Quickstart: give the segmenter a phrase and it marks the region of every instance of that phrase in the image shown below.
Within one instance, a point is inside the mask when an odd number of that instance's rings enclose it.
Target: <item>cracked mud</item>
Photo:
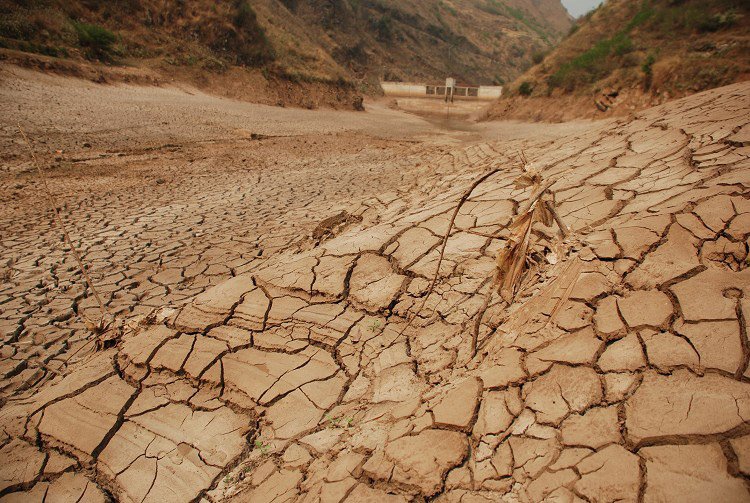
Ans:
[[[59,239],[50,215],[18,191],[2,211],[4,278],[0,292],[3,330],[0,493],[3,501],[176,501],[327,502],[748,501],[750,484],[750,284],[748,254],[750,226],[750,84],[740,84],[692,96],[617,122],[591,123],[572,132],[505,139],[421,135],[408,142],[363,131],[247,141],[223,139],[201,145],[178,139],[175,147],[88,156],[76,162],[101,173],[91,180],[64,176],[74,167],[62,165],[50,173],[63,193],[74,234],[110,309],[129,322],[122,338],[114,348],[96,352],[79,314],[96,308]],[[520,149],[552,184],[557,210],[572,232],[565,242],[553,228],[534,224],[533,263],[510,307],[497,294],[481,313],[507,227],[531,190],[514,188]],[[479,175],[494,167],[504,168],[477,186],[459,212],[449,236],[435,288],[420,310],[439,261],[442,240],[458,199]],[[21,154],[3,174],[4,195],[13,192],[11,183],[36,184]],[[144,189],[128,178],[132,169],[170,179]],[[474,321],[481,315],[478,352],[473,358],[470,349]],[[83,183],[107,187],[82,190]]]

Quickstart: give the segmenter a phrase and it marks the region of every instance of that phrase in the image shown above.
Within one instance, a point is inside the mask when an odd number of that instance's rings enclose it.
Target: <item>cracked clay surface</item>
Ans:
[[[13,257],[0,291],[3,323],[0,501],[411,502],[750,501],[750,267],[750,84],[737,84],[667,104],[626,120],[590,124],[569,134],[511,139],[421,138],[412,142],[354,134],[330,140],[338,151],[320,144],[327,136],[299,139],[273,138],[243,143],[179,144],[172,153],[137,152],[80,161],[100,170],[149,166],[155,155],[172,155],[182,193],[169,193],[169,183],[152,187],[146,206],[123,180],[113,191],[66,199],[77,221],[74,231],[111,310],[129,321],[117,346],[96,352],[77,313],[95,307],[61,245],[48,242],[55,233],[50,214],[21,219],[21,200],[2,210],[3,250]],[[535,223],[531,265],[511,306],[496,295],[481,314],[507,227],[531,190],[514,188],[520,150],[552,185],[558,212],[572,232],[564,243],[554,228]],[[420,310],[439,260],[442,239],[458,199],[479,175],[496,166],[504,168],[477,186],[454,220],[434,290]],[[479,352],[471,357],[472,326],[480,314]],[[267,168],[243,171],[250,155]],[[326,218],[337,225],[314,231]]]

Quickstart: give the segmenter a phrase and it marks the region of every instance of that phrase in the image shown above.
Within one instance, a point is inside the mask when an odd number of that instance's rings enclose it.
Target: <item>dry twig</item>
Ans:
[[[482,183],[495,174],[499,172],[502,168],[493,168],[476,179],[468,189],[464,192],[457,205],[453,213],[450,221],[442,240],[442,244],[435,272],[427,291],[418,309],[412,313],[403,329],[400,331],[399,336],[403,335],[406,330],[410,327],[416,317],[424,308],[428,299],[433,292],[439,276],[439,274],[448,240],[458,214],[461,208],[471,195],[472,192]]]
[[[23,138],[35,166],[43,184],[47,199],[48,204],[53,212],[55,220],[62,232],[66,243],[69,247],[75,259],[87,285],[92,292],[99,306],[101,314],[101,318],[98,324],[94,324],[83,316],[87,324],[92,331],[98,334],[104,331],[111,318],[82,261],[80,254],[72,241],[65,225],[60,215],[59,206],[55,197],[49,187],[46,176],[34,152],[30,142],[25,132],[19,125],[18,128],[20,133]]]

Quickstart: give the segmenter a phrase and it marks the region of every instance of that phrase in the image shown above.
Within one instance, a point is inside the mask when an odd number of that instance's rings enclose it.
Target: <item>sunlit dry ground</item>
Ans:
[[[25,500],[56,496],[75,500],[172,501],[236,499],[240,501],[544,501],[747,501],[750,469],[750,397],[748,328],[749,136],[750,85],[731,86],[653,109],[629,121],[551,125],[489,124],[452,130],[376,104],[366,113],[287,110],[236,103],[170,89],[102,87],[5,68],[2,74],[2,241],[3,395],[0,494]],[[514,188],[520,150],[553,186],[557,209],[573,234],[563,241],[554,228],[535,227],[532,265],[512,306],[496,298],[484,309],[498,250],[504,245],[510,222],[530,192]],[[19,122],[34,140],[68,224],[110,312],[132,319],[153,311],[157,316],[127,332],[114,348],[96,352],[79,315],[98,312],[54,226],[39,181],[14,130]],[[503,169],[476,188],[454,222],[433,293],[429,290],[454,206],[475,177],[495,166]],[[472,358],[469,341],[476,318],[481,316],[479,353]]]

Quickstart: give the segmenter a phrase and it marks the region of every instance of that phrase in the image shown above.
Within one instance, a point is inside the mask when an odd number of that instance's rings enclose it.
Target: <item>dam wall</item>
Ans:
[[[502,94],[502,86],[468,86],[454,83],[453,79],[447,79],[446,85],[437,85],[420,83],[398,82],[381,82],[381,87],[385,95],[395,97],[424,98],[435,98],[446,99],[446,96],[453,99],[468,100],[490,101],[498,99]]]

